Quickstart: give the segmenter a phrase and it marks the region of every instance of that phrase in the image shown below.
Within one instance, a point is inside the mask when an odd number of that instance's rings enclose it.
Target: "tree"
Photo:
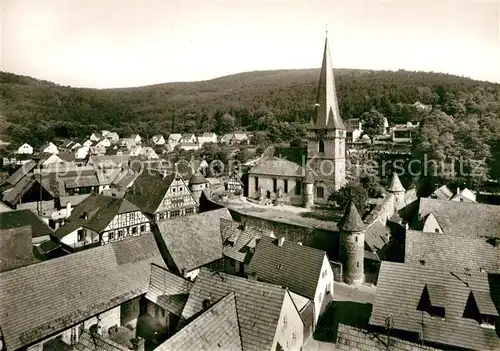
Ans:
[[[361,216],[364,211],[365,205],[368,198],[368,192],[359,182],[351,181],[338,190],[331,193],[328,200],[332,203],[343,209],[348,205],[351,199],[352,199]]]
[[[384,134],[384,115],[374,109],[373,109],[368,112],[363,113],[361,117],[362,126],[363,130],[363,135],[368,135],[373,143],[374,137]]]
[[[381,197],[384,191],[384,190],[383,186],[379,183],[379,179],[375,175],[367,174],[361,176],[359,182],[360,180],[360,183],[368,193],[368,196],[378,198],[376,197]]]
[[[234,117],[226,113],[220,119],[216,120],[216,133],[222,135],[224,134],[229,133],[235,130],[235,121]]]

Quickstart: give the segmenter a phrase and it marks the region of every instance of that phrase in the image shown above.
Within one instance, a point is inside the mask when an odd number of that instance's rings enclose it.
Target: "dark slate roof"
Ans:
[[[70,217],[66,220],[66,224],[56,230],[54,234],[56,237],[61,238],[79,227],[84,227],[99,232],[106,228],[116,215],[124,213],[139,211],[139,208],[125,199],[102,195],[99,195],[92,193],[88,197],[73,208]],[[87,213],[87,220],[83,219],[84,213]]]
[[[31,227],[31,233],[32,237],[36,237],[48,235],[52,234],[53,230],[42,220],[30,210],[26,209],[22,210],[4,212],[0,213],[0,229],[10,229],[22,227],[28,225]]]
[[[0,230],[0,272],[31,264],[37,262],[33,257],[33,246],[30,226],[24,226],[11,229]]]
[[[246,351],[252,351],[271,350],[275,335],[284,299],[287,291],[279,286],[255,281],[222,273],[217,273],[202,267],[197,277],[182,315],[183,319],[189,319],[203,310],[203,301],[209,299],[215,304],[230,293],[234,292],[236,299],[236,307],[241,337],[242,348]]]
[[[352,232],[361,231],[366,228],[366,224],[363,222],[355,205],[354,202],[351,201],[349,205],[347,206],[343,216],[341,220],[339,221],[338,226],[339,229]]]
[[[33,176],[27,175],[17,182],[13,188],[9,189],[2,194],[3,201],[9,204],[13,205],[17,203],[24,195],[36,182]]]
[[[230,219],[231,217],[228,208],[223,208],[189,216],[189,219],[181,217],[166,221],[159,222],[157,225],[159,232],[172,259],[176,267],[181,272],[183,268],[189,271],[222,258],[222,240],[220,232],[220,218]]]
[[[429,347],[399,339],[393,336],[388,339],[387,334],[383,333],[376,333],[354,327],[349,325],[339,324],[338,326],[337,339],[335,350],[348,351],[356,350],[359,351],[413,351],[438,350]]]
[[[129,349],[111,340],[104,338],[97,334],[92,333],[84,329],[83,332],[79,337],[78,343],[74,347],[73,351],[125,351],[129,350]]]
[[[133,184],[126,193],[125,198],[139,207],[144,213],[152,214],[157,210],[169,188],[171,184],[176,178],[181,176],[170,173],[164,177],[161,173],[149,169],[143,171],[136,179]]]
[[[7,349],[14,350],[36,342],[136,297],[146,293],[149,287],[150,263],[162,260],[153,235],[142,235],[115,243],[104,245],[6,272],[0,274],[0,326]],[[127,255],[129,263],[125,262],[121,264],[117,258],[121,253]]]
[[[251,226],[245,229],[241,223],[222,218],[221,217],[220,222],[221,233],[223,241],[223,255],[239,262],[245,263],[247,257],[248,249],[256,246],[257,240],[264,236],[275,236],[271,230],[267,230]]]
[[[425,261],[425,267],[456,269],[463,269],[468,268],[472,272],[479,272],[481,267],[490,273],[500,273],[500,247],[495,247],[482,238],[459,236],[440,233],[427,233],[409,230],[406,232],[405,253],[405,263],[416,265],[421,265],[421,260]]]
[[[192,183],[193,185],[202,184],[208,183],[207,179],[199,172],[197,172],[190,178],[189,182],[190,186]]]
[[[151,267],[151,278],[148,292],[146,294],[146,298],[173,314],[180,316],[188,299],[189,293],[193,285],[193,283],[170,272],[166,268],[152,264]]]
[[[394,172],[393,175],[390,186],[388,190],[391,192],[405,192],[406,190],[401,183],[401,182],[396,172]]]
[[[376,253],[383,249],[386,244],[388,244],[390,237],[390,230],[379,221],[378,220],[373,223],[366,229],[365,236],[365,241],[372,251]]]
[[[370,324],[385,328],[388,315],[392,316],[395,330],[409,331],[415,333],[420,333],[423,340],[430,342],[459,348],[482,350],[498,350],[500,346],[500,340],[494,329],[482,328],[476,320],[462,317],[471,291],[476,300],[486,297],[491,307],[490,286],[487,273],[465,275],[463,271],[452,272],[405,264],[383,261],[379,272],[376,295],[370,320]],[[444,299],[445,319],[432,317],[427,313],[416,310],[426,285],[433,285],[440,286],[444,293],[441,297]]]
[[[223,298],[169,339],[154,350],[161,351],[173,351],[198,350],[202,351],[223,350],[233,351],[242,350],[242,345],[238,323],[238,318],[234,293],[230,292]]]
[[[261,158],[249,171],[248,174],[278,175],[296,177],[303,177],[305,174],[305,162],[303,165],[302,156],[307,155],[307,150],[300,148],[280,148],[271,146],[266,149]]]
[[[259,280],[286,287],[293,292],[313,300],[315,296],[318,283],[326,254],[324,251],[294,243],[285,240],[282,247],[278,247],[278,239],[267,237],[262,237],[257,244],[253,255],[246,271],[249,275],[254,273]]]
[[[432,213],[438,222],[444,233],[466,236],[493,237],[500,237],[500,206],[475,203],[471,203],[441,200],[426,198],[421,198],[420,200],[418,213],[420,218],[425,218],[428,214]]]
[[[36,162],[32,160],[30,160],[30,161],[24,164],[13,173],[6,181],[8,183],[12,185],[16,185],[19,181],[35,168],[36,164]]]

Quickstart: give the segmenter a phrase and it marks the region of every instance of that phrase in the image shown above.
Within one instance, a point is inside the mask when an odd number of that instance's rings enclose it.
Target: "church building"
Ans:
[[[307,149],[287,147],[270,147],[265,151],[256,165],[248,171],[248,196],[263,201],[273,201],[308,207],[326,205],[329,196],[332,192],[341,188],[345,183],[346,154],[345,147],[346,129],[340,115],[336,91],[334,74],[328,42],[326,37],[314,111],[307,128]]]

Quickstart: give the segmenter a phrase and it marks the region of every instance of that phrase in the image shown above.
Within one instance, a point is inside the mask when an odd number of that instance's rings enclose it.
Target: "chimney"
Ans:
[[[456,194],[460,194],[460,187],[457,187]]]
[[[278,246],[281,247],[283,246],[285,239],[284,237],[280,237],[278,241]]]
[[[248,230],[248,223],[246,222],[244,222],[243,230],[246,231]]]
[[[139,337],[138,338],[132,339],[133,349],[133,350],[138,351],[144,351],[145,349],[145,341],[143,338]]]
[[[88,220],[88,213],[86,212],[83,213],[83,218],[84,220]]]
[[[72,210],[71,203],[69,200],[66,204],[66,217],[67,219],[70,215]]]

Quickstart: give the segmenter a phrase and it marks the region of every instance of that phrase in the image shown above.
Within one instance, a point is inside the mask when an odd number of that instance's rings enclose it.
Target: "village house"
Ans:
[[[2,347],[9,351],[20,350],[40,351],[45,350],[73,350],[74,346],[80,342],[80,337],[86,333],[97,335],[97,339],[111,340],[121,343],[124,349],[129,349],[131,339],[135,339],[144,325],[153,325],[150,318],[141,312],[141,307],[145,302],[144,295],[149,291],[151,263],[165,267],[152,235],[144,235],[119,242],[90,249],[5,272],[0,274],[0,322]],[[11,293],[15,288],[17,293]]]
[[[323,60],[318,85],[315,111],[307,127],[307,149],[297,148],[285,148],[271,147],[266,150],[257,164],[248,171],[248,197],[261,200],[271,200],[309,207],[327,205],[329,196],[332,192],[341,188],[345,183],[346,153],[345,146],[346,130],[339,111],[332,63],[327,38],[324,47]]]
[[[222,254],[223,246],[220,228],[221,218],[232,219],[228,209],[223,208],[196,214],[192,216],[187,220],[183,218],[179,218],[167,221],[157,223],[157,228],[154,232],[156,238],[161,252],[169,269],[185,278],[194,280],[198,274],[201,267],[209,265],[218,267],[223,257]]]
[[[182,138],[182,134],[177,133],[173,133],[171,134],[170,134],[167,141],[168,143],[168,147],[169,151],[171,151],[175,149],[175,148],[180,142]]]
[[[98,148],[108,148],[111,144],[111,143],[110,139],[106,138],[100,138],[102,139],[98,140],[96,145],[94,145]]]
[[[398,142],[407,143],[412,141],[414,133],[416,132],[419,126],[419,121],[417,124],[413,124],[410,122],[406,123],[408,124],[399,124],[395,125],[391,128],[392,140],[394,142]]]
[[[246,273],[249,279],[254,279],[282,286],[286,286],[290,291],[308,299],[314,304],[314,322],[311,326],[311,333],[314,331],[323,303],[325,299],[333,299],[334,293],[334,277],[330,262],[326,252],[299,244],[286,241],[284,237],[277,239],[266,236],[264,236],[257,240],[254,254],[251,256]]]
[[[58,154],[59,152],[58,148],[54,143],[50,142],[49,143],[44,145],[41,149],[42,153],[53,155],[54,154]]]
[[[258,240],[264,236],[275,238],[273,231],[259,228],[240,223],[229,219],[221,218],[220,221],[220,229],[223,245],[224,267],[225,272],[242,276],[245,276],[246,269],[245,265],[249,263],[251,257],[255,251],[255,248]]]
[[[155,222],[159,222],[168,219],[195,213],[199,211],[197,202],[183,178],[177,173],[158,172],[150,169],[146,169],[138,176],[132,185],[125,194],[126,199],[137,206],[148,216]]]
[[[99,139],[99,138],[95,140],[91,140],[89,139],[85,140],[82,144],[82,146],[86,147],[90,147],[92,145],[93,141],[98,141]]]
[[[200,147],[201,148],[204,144],[209,143],[217,143],[217,134],[208,132],[206,132],[201,135],[197,137],[198,143]]]
[[[462,202],[476,202],[476,194],[468,189],[467,188],[461,189],[458,186],[455,193],[454,193],[449,189],[447,185],[443,185],[434,191],[430,196],[431,198],[435,199],[444,200],[448,200]]]
[[[112,142],[116,142],[119,140],[119,136],[116,132],[112,132],[104,130],[102,130],[101,133],[102,137],[104,137],[108,139]]]
[[[140,135],[136,134],[132,134],[130,137],[130,139],[132,139],[136,144],[140,144],[142,141],[142,139]]]
[[[155,135],[151,138],[151,142],[155,145],[159,145],[160,146],[165,144],[165,137],[164,139],[163,135]]]
[[[420,341],[426,345],[442,349],[496,350],[500,349],[500,339],[495,330],[495,324],[499,317],[497,302],[491,293],[497,290],[500,282],[497,276],[490,276],[486,273],[462,271],[458,268],[451,270],[430,268],[425,266],[404,264],[384,261],[381,265],[373,308],[369,323],[380,331],[387,331],[388,319],[392,319],[390,335],[415,342]]]
[[[130,150],[137,145],[137,141],[135,139],[131,138],[120,138],[119,142],[120,146],[126,149],[126,150]]]
[[[15,152],[17,154],[25,154],[32,155],[33,153],[33,147],[26,143],[25,143],[19,147]]]
[[[183,350],[194,341],[200,349],[212,349],[217,346],[217,341],[227,349],[248,351],[253,350],[300,350],[304,342],[303,332],[304,326],[301,316],[291,297],[291,293],[285,288],[275,285],[250,280],[202,268],[191,290],[186,304],[183,310],[177,333],[163,344],[159,346],[158,350]],[[195,342],[190,335],[195,331],[200,332],[200,324],[211,329],[210,338],[196,338]],[[220,335],[231,334],[230,338],[219,339]],[[222,323],[224,315],[231,320]],[[220,309],[226,313],[214,313]]]
[[[95,132],[90,135],[89,139],[91,142],[98,141],[103,137],[102,133],[100,132]]]
[[[363,132],[362,125],[360,119],[348,119],[344,121],[344,122],[346,129],[346,143],[352,143],[357,142],[360,137],[361,137]]]
[[[151,231],[149,219],[134,205],[124,199],[101,195],[92,194],[74,208],[68,218],[65,219],[65,224],[54,232],[54,237],[63,244],[73,249],[78,249],[90,245],[101,245],[116,241],[122,240],[128,237],[137,236]]]
[[[88,146],[85,146],[78,148],[75,153],[75,159],[78,160],[82,160],[86,159],[90,152],[90,147]]]

